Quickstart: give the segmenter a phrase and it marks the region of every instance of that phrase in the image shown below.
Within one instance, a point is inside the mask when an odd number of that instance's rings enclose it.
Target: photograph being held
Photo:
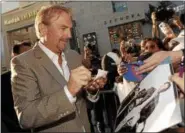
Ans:
[[[152,113],[156,107],[159,99],[160,93],[161,93],[167,90],[171,86],[170,82],[165,82],[165,83],[158,88],[158,89],[151,87],[152,88],[145,90],[147,89],[142,89],[137,95],[137,96],[133,98],[131,103],[129,103],[128,107],[128,109],[131,104],[132,106],[132,107],[128,113],[129,114],[126,114],[122,121],[118,124],[115,130],[115,132],[129,131],[136,132],[141,132],[144,130],[147,119]],[[134,107],[133,107],[132,103],[135,103]],[[125,110],[121,111],[120,109],[120,112],[122,112]]]

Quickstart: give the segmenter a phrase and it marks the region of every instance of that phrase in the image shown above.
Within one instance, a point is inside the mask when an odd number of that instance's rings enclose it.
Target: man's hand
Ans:
[[[80,91],[83,86],[86,86],[91,79],[91,73],[88,69],[83,66],[81,66],[77,68],[72,70],[71,71],[70,77],[68,82],[67,86],[71,94],[74,96]]]
[[[107,81],[107,78],[103,77],[99,77],[101,78],[98,78],[94,80],[93,79],[89,82],[87,86],[85,86],[85,89],[93,91],[96,90],[103,88]]]
[[[144,61],[144,65],[141,66],[138,70],[137,74],[140,74],[151,71],[152,70],[163,61],[165,61],[163,60],[170,56],[171,58],[172,63],[178,63],[180,60],[183,54],[182,51],[161,51],[154,53],[152,56]]]

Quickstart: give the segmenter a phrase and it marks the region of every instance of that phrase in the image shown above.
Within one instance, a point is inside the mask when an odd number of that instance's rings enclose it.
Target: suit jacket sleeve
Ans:
[[[70,119],[75,119],[68,116],[70,116],[75,113],[75,109],[74,105],[70,103],[70,102],[65,94],[64,89],[61,88],[61,90],[48,95],[41,96],[39,89],[38,80],[32,71],[28,66],[25,61],[23,61],[20,59],[15,57],[11,62],[11,66],[12,76],[11,78],[13,95],[14,101],[14,107],[16,111],[19,121],[20,125],[24,128],[33,128],[41,126],[64,118],[69,117]]]

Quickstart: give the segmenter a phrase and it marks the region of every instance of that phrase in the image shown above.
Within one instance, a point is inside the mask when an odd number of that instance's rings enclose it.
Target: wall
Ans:
[[[128,11],[114,13],[112,9],[112,4],[110,1],[100,2],[92,2],[88,1],[90,2],[70,2],[64,5],[68,6],[66,7],[71,7],[73,12],[73,18],[76,22],[76,24],[78,32],[78,36],[80,40],[81,48],[82,51],[83,47],[83,43],[82,38],[83,34],[85,34],[91,32],[96,32],[98,40],[98,48],[101,56],[108,52],[111,51],[111,46],[108,33],[108,27],[133,21],[139,19],[144,18],[144,11],[148,9],[148,3],[156,4],[156,2],[127,2],[128,4]],[[116,18],[120,18],[121,16],[125,17],[127,15],[136,14],[138,13],[142,14],[141,15],[141,17],[130,20],[131,19],[126,20],[125,18],[121,21],[118,21],[114,22],[115,17]],[[148,34],[152,31],[149,30],[150,25],[144,25],[143,31],[145,36],[146,35],[150,35]],[[105,21],[108,22],[112,20],[111,24],[109,23],[105,25]]]

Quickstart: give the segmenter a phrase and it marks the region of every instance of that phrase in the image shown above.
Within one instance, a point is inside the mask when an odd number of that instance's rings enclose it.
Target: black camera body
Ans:
[[[172,18],[175,13],[174,9],[169,7],[166,8],[162,7],[158,7],[156,13],[156,14],[157,21],[168,21]]]

